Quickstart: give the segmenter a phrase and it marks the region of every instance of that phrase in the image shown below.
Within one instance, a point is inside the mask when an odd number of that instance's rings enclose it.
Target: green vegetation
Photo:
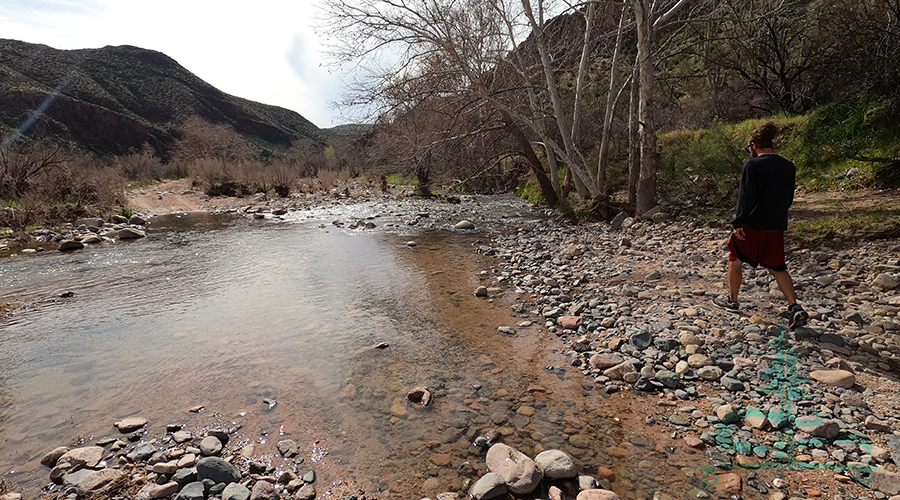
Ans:
[[[670,200],[690,201],[707,206],[730,206],[735,202],[742,164],[749,157],[744,150],[751,131],[765,121],[774,121],[782,131],[775,145],[776,151],[795,162],[798,173],[798,183],[811,190],[839,188],[864,188],[897,186],[897,178],[889,175],[892,170],[883,166],[900,157],[900,121],[897,117],[895,101],[850,100],[826,105],[805,115],[783,115],[745,121],[729,125],[716,120],[707,128],[699,130],[680,130],[662,134],[659,141],[661,161],[661,194]],[[860,159],[880,159],[880,161],[864,161]]]
[[[863,231],[876,231],[881,227],[888,229],[900,227],[900,210],[886,210],[875,207],[869,210],[860,211],[853,214],[843,214],[829,215],[809,221],[797,222],[794,228],[795,233],[799,236],[805,238],[818,238],[837,233],[848,234],[853,234]]]
[[[401,174],[397,173],[394,173],[386,175],[387,181],[390,185],[413,185],[418,183],[417,179],[413,177],[406,177]]]

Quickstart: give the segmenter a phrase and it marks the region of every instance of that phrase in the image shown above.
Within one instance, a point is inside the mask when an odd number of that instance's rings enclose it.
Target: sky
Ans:
[[[109,45],[131,45],[164,53],[202,79],[222,91],[235,96],[296,111],[322,129],[353,121],[351,111],[333,108],[332,102],[340,99],[346,74],[328,67],[323,50],[327,41],[313,29],[320,14],[316,0],[243,0],[233,1],[181,0],[0,0],[0,37],[47,45],[59,49],[98,48]]]

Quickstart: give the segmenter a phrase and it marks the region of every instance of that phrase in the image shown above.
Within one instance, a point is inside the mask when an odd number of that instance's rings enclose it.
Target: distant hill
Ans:
[[[351,139],[356,139],[370,132],[373,128],[373,126],[368,124],[345,124],[321,130],[329,137],[339,137]]]
[[[0,132],[3,138],[33,120],[26,135],[47,136],[102,155],[123,154],[147,144],[165,156],[179,136],[180,127],[186,118],[195,114],[212,123],[229,124],[263,153],[289,146],[295,139],[308,138],[322,143],[327,137],[318,127],[297,113],[283,108],[262,104],[226,94],[208,84],[162,53],[130,46],[109,46],[99,49],[59,50],[47,46],[0,38]]]

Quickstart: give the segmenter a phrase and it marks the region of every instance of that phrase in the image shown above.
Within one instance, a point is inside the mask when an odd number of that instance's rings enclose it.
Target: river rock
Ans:
[[[128,219],[127,223],[131,225],[144,225],[146,224],[146,220],[141,217],[137,215],[133,215]]]
[[[66,454],[69,450],[69,448],[65,446],[60,446],[49,452],[43,456],[40,463],[46,467],[51,468],[55,467],[60,457]]]
[[[228,485],[225,488],[222,492],[222,500],[249,500],[251,492],[247,487],[240,483],[235,482]]]
[[[475,227],[474,223],[468,220],[463,220],[459,222],[453,226],[457,229],[475,229]]]
[[[699,368],[710,365],[712,364],[709,358],[705,355],[697,353],[698,354],[693,354],[688,357],[688,365],[693,368]]]
[[[480,478],[472,487],[469,494],[476,500],[485,500],[502,496],[506,494],[508,489],[504,478],[494,472],[489,472]]]
[[[154,485],[149,491],[149,495],[151,499],[155,499],[168,498],[177,493],[180,487],[178,483],[173,481],[160,485]]]
[[[740,475],[733,473],[726,473],[718,475],[718,481],[716,484],[716,492],[721,496],[728,497],[739,494],[742,489],[742,478]]]
[[[558,322],[560,326],[564,329],[575,330],[583,324],[583,318],[580,316],[574,316],[566,315],[558,318]]]
[[[125,227],[115,232],[115,236],[119,239],[135,239],[142,238],[146,236],[145,232],[134,228]]]
[[[592,356],[589,361],[591,368],[595,369],[604,370],[615,366],[623,362],[622,356],[612,353],[599,353]]]
[[[289,458],[293,457],[299,454],[299,445],[293,440],[288,439],[277,442],[277,447],[282,456]]]
[[[192,436],[191,432],[186,430],[179,430],[172,434],[173,439],[176,443],[180,444],[191,440]]]
[[[83,479],[76,489],[79,498],[91,498],[95,496],[100,496],[113,491],[123,485],[127,482],[127,476],[125,472],[117,469],[102,469],[93,472]]]
[[[851,388],[855,383],[855,375],[851,372],[843,370],[816,370],[809,373],[811,378],[827,386],[838,387],[845,389]]]
[[[176,496],[174,500],[204,500],[206,488],[205,483],[198,481],[186,484]]]
[[[642,331],[637,333],[632,334],[629,339],[629,343],[636,349],[642,351],[646,349],[652,345],[653,341],[653,335],[651,331],[647,330]]]
[[[870,488],[879,491],[888,495],[895,495],[900,494],[900,474],[888,471],[882,468],[873,468],[871,471],[871,481]]]
[[[144,427],[148,422],[147,418],[137,417],[129,417],[116,422],[114,424],[121,433],[130,433],[140,429]]]
[[[866,429],[872,430],[883,433],[888,434],[892,432],[891,426],[888,423],[881,420],[872,415],[868,415],[865,420],[865,425]]]
[[[210,479],[217,483],[230,483],[240,481],[241,477],[240,471],[232,464],[218,457],[205,457],[198,462],[197,466],[198,480]]]
[[[697,370],[697,375],[702,379],[709,381],[714,381],[719,379],[722,377],[723,373],[722,369],[716,366],[703,366]]]
[[[663,369],[656,372],[655,378],[664,385],[669,388],[675,388],[680,384],[681,376],[672,371]]]
[[[153,444],[144,442],[137,445],[135,447],[132,451],[128,453],[127,458],[134,462],[138,462],[148,460],[157,450]]]
[[[293,496],[293,500],[314,500],[316,497],[316,490],[312,484],[305,484],[295,492]]]
[[[73,449],[60,456],[57,462],[57,466],[61,466],[67,464],[70,470],[86,467],[89,468],[95,468],[106,454],[106,450],[98,446],[88,446],[74,449]]]
[[[199,446],[201,453],[205,456],[213,456],[218,455],[221,451],[223,447],[222,443],[217,437],[213,436],[207,436],[201,440]]]
[[[828,439],[836,437],[840,432],[840,423],[836,420],[828,420],[815,416],[807,416],[795,419],[795,426],[800,430],[808,433],[814,437],[828,438]]]
[[[501,443],[496,443],[489,449],[485,460],[488,470],[498,474],[505,480],[509,492],[516,494],[526,494],[532,492],[540,482],[542,478],[541,473],[534,461],[516,449]]]
[[[729,404],[724,404],[719,406],[716,410],[716,415],[720,421],[726,425],[736,423],[740,421],[740,417],[735,409]]]
[[[604,371],[603,375],[613,380],[624,380],[626,375],[631,374],[637,374],[637,371],[632,363],[627,361],[625,361]]]
[[[586,489],[577,494],[576,500],[621,500],[613,491],[602,489]]]
[[[571,458],[565,453],[559,450],[547,450],[538,454],[534,460],[538,467],[544,478],[550,479],[571,478],[577,476],[577,468]]]
[[[250,500],[279,500],[280,497],[278,492],[273,484],[267,481],[257,481],[254,485],[251,491]]]
[[[172,480],[177,483],[180,487],[190,483],[198,480],[198,475],[196,467],[185,467],[177,470],[172,477]]]
[[[79,241],[65,239],[60,241],[58,245],[57,250],[61,252],[73,251],[76,250],[83,249],[85,245]]]
[[[885,290],[893,290],[900,287],[900,279],[896,276],[886,273],[882,273],[877,276],[873,282],[873,286],[881,288]]]
[[[479,297],[487,297],[488,295],[488,291],[487,287],[483,286],[478,286],[474,292],[474,296]]]

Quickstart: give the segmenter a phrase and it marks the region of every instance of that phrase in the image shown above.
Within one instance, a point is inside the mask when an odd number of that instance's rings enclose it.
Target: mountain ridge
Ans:
[[[224,93],[198,77],[162,52],[126,45],[89,49],[59,50],[50,46],[0,38],[0,128],[4,139],[31,121],[25,135],[47,137],[99,155],[118,155],[141,149],[146,143],[164,158],[170,153],[181,133],[181,125],[192,114],[212,123],[229,125],[248,140],[263,156],[290,146],[293,141],[307,137],[321,143],[327,139],[326,133],[298,113],[281,107],[263,104]]]

